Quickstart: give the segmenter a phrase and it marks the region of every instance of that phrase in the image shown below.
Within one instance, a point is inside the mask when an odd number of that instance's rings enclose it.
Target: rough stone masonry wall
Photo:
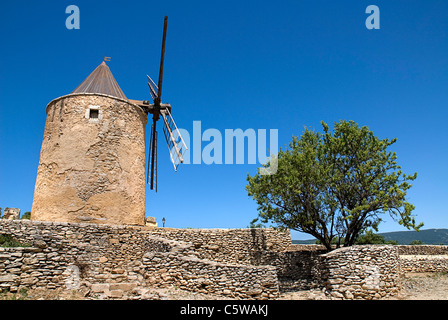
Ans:
[[[174,239],[191,243],[194,247],[194,251],[198,253],[199,258],[212,260],[216,262],[260,266],[272,266],[276,268],[279,287],[281,291],[290,290],[304,290],[317,286],[316,269],[317,256],[325,252],[323,246],[313,245],[300,246],[292,244],[289,231],[282,231],[271,229],[184,229],[156,228],[151,233],[167,239]]]
[[[47,106],[47,115],[37,175],[31,216],[31,220],[73,222],[89,222],[124,225],[144,225],[145,211],[145,127],[147,120],[147,115],[141,108],[124,100],[101,94],[91,94],[85,93],[67,95],[54,100]],[[98,113],[97,118],[90,118],[90,111],[93,107]]]
[[[260,251],[253,254],[254,258],[253,260],[255,265],[270,265],[276,267],[279,284],[281,291],[302,290],[306,290],[312,288],[319,287],[320,283],[319,256],[327,251],[322,246],[316,245],[291,245],[282,251]]]
[[[397,247],[391,246],[364,245],[337,249],[320,257],[320,267],[322,283],[332,297],[343,299],[379,299],[385,297],[396,295],[400,289],[400,269],[398,251]]]
[[[276,297],[279,293],[275,266],[254,266],[232,263],[211,261],[200,257],[203,253],[196,251],[195,244],[161,238],[154,229],[138,227],[89,224],[83,223],[42,222],[23,220],[0,220],[0,233],[9,234],[21,242],[30,244],[32,248],[5,248],[0,259],[0,284],[13,290],[23,286],[33,288],[39,287],[52,288],[64,288],[76,278],[75,272],[79,273],[81,282],[87,285],[110,282],[137,282],[141,284],[167,285],[174,284],[186,289],[214,292],[239,298],[254,298],[259,299]],[[203,242],[210,246],[210,242],[219,232],[232,234],[235,241],[229,241],[235,251],[247,252],[247,247],[254,248],[258,246],[243,240],[259,242],[256,235],[253,239],[250,229],[233,229],[232,232],[217,231],[203,232]],[[279,241],[274,239],[277,233],[263,235],[263,240],[275,242]]]
[[[185,229],[163,228],[155,228],[150,233],[168,239],[188,242],[193,244],[195,250],[201,259],[210,259],[219,262],[244,264],[259,265],[270,264],[269,261],[259,258],[266,252],[281,252],[286,250],[292,243],[289,231],[280,231],[272,229]]]
[[[148,240],[131,227],[111,226],[99,226],[95,224],[52,222],[38,222],[26,220],[0,220],[0,233],[9,234],[22,243],[28,244],[32,248],[5,248],[0,266],[0,275],[14,278],[13,288],[18,286],[56,288],[66,286],[67,278],[74,277],[76,272],[80,272],[81,280],[91,283],[102,282],[142,281],[143,278],[135,267],[139,264],[148,245]],[[5,255],[11,254],[9,258]],[[28,270],[32,273],[24,272]],[[20,275],[16,277],[10,275]]]
[[[448,272],[448,246],[444,245],[402,245],[398,247],[400,258],[401,271],[405,273],[409,272],[413,273],[432,272]]]
[[[448,245],[398,245],[397,247],[400,255],[448,255]]]
[[[280,289],[304,289],[324,286],[333,297],[348,299],[373,299],[396,295],[400,287],[399,277],[400,271],[409,272],[448,271],[445,247],[397,246],[382,246],[372,245],[341,248],[325,254],[320,246],[293,246],[288,232],[284,233],[269,229],[260,230],[244,229],[183,229],[153,228],[79,223],[43,222],[24,220],[0,220],[0,234],[10,234],[21,242],[31,245],[27,248],[0,248],[0,287],[15,290],[21,287],[65,288],[75,284],[77,271],[81,285],[130,282],[142,285],[164,286],[175,285],[183,289],[206,293],[223,294],[234,298],[269,299],[277,297]],[[420,256],[426,259],[416,263],[415,258]],[[412,262],[407,261],[409,257],[414,257]]]
[[[439,272],[444,273],[448,272],[448,255],[401,255],[400,258],[400,263],[401,269],[403,273],[414,273],[435,272]]]
[[[6,289],[12,292],[16,292],[21,287],[31,288],[42,287],[48,289],[54,289],[68,284],[69,277],[74,275],[75,269],[70,267],[68,263],[60,256],[58,252],[44,252],[43,248],[31,247],[16,247],[12,248],[0,248],[0,289]]]
[[[245,299],[249,298],[264,299],[276,298],[279,293],[276,268],[272,266],[256,266],[236,264],[221,263],[197,258],[194,253],[194,245],[189,243],[158,238],[152,238],[154,243],[160,242],[159,248],[163,248],[163,250],[152,250],[147,252],[143,259],[144,272],[147,284],[162,287],[169,285],[174,285],[182,289],[202,293],[210,293]]]

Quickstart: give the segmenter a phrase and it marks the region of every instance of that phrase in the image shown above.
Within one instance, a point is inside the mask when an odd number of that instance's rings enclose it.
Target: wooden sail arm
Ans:
[[[147,112],[152,114],[154,111],[154,104],[150,104],[149,101],[145,100],[138,100],[128,99],[129,102],[139,106],[145,110]],[[168,109],[171,113],[171,105],[167,103],[161,103],[160,106],[160,110]]]
[[[184,162],[183,155],[186,151],[188,149],[168,109],[165,109],[160,112],[164,121],[165,126],[163,128],[167,144],[170,152],[171,160],[173,165],[176,172],[179,164]],[[178,133],[176,138],[174,132]]]

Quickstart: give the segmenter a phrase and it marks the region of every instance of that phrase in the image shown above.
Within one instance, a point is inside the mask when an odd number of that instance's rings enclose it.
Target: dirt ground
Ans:
[[[419,274],[406,274],[403,279],[402,286],[403,286],[402,291],[403,296],[402,299],[407,300],[448,300],[448,273],[421,273]]]
[[[418,274],[407,274],[403,276],[402,283],[402,289],[400,293],[397,297],[391,298],[393,300],[448,300],[448,273],[420,273]],[[92,300],[103,299],[103,297],[97,295],[93,295],[87,291],[79,290],[72,291],[50,290],[30,290],[13,293],[0,292],[0,300]],[[220,300],[229,299],[228,297],[190,292],[172,287],[163,289],[143,289],[136,293],[122,298],[127,299],[174,300]],[[281,294],[279,300],[326,300],[328,299],[322,291],[318,290],[303,290],[305,291],[286,292]]]
[[[403,276],[402,281],[402,288],[398,296],[391,298],[387,298],[387,300],[448,300],[448,273],[408,273]],[[305,291],[288,292],[281,294],[280,299],[285,300],[326,300],[328,299],[322,291],[318,290],[307,290]]]

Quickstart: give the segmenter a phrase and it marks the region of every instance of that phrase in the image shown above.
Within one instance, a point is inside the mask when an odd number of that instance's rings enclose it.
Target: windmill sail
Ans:
[[[151,183],[150,184],[151,191],[155,187],[156,193],[157,191],[157,136],[158,134],[156,128],[153,123],[151,130],[151,136],[149,150],[148,162],[147,179],[147,183]]]
[[[163,128],[164,133],[165,137],[170,153],[171,160],[173,164],[175,172],[176,171],[180,163],[183,163],[183,157],[185,153],[188,149],[168,109],[165,109],[160,111],[165,124]]]
[[[184,162],[183,156],[188,149],[170,113],[171,105],[166,103],[164,105],[161,101],[163,76],[163,71],[165,48],[167,25],[168,16],[165,16],[163,33],[161,57],[158,84],[156,85],[154,81],[148,76],[147,77],[151,97],[154,103],[151,105],[146,101],[135,101],[146,108],[147,112],[153,114],[153,123],[151,132],[148,161],[147,181],[150,185],[151,190],[155,188],[157,193],[157,134],[156,125],[161,115],[165,125],[163,129],[170,155],[175,171],[177,171],[179,164]]]
[[[148,85],[150,89],[150,93],[153,100],[154,101],[157,96],[158,98],[158,88],[155,84],[153,80],[147,75],[148,81]]]

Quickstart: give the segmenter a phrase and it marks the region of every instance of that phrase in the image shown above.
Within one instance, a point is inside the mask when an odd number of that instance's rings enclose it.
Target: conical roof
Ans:
[[[123,99],[127,99],[123,92],[116,81],[111,72],[109,68],[104,61],[71,93],[96,93],[105,94],[119,98]]]

